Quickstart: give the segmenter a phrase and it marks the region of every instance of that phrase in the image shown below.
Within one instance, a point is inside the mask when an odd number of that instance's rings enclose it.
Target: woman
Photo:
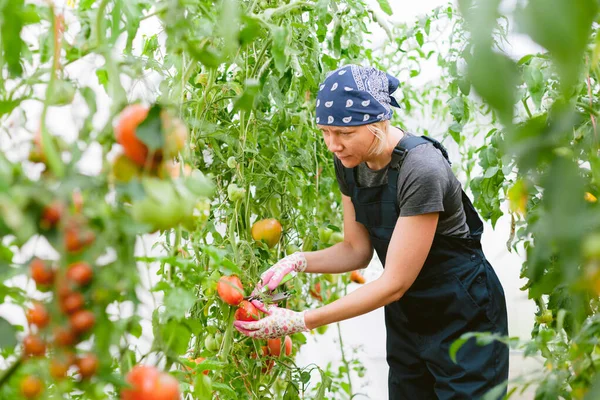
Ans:
[[[503,289],[493,269],[482,252],[480,241],[483,224],[450,167],[445,149],[434,140],[413,135],[389,124],[396,101],[391,95],[400,84],[397,79],[374,68],[349,65],[330,73],[320,88],[316,104],[316,121],[323,134],[328,149],[332,152],[344,210],[344,241],[326,249],[313,252],[297,252],[282,259],[264,273],[254,293],[266,286],[271,290],[275,289],[286,274],[292,272],[341,273],[364,268],[370,262],[374,248],[385,269],[380,278],[361,287],[344,297],[320,308],[299,312],[255,302],[269,316],[253,322],[235,321],[236,329],[253,338],[276,337],[307,330],[361,315],[384,306],[387,337],[389,399],[476,399],[508,378],[508,347],[498,342],[478,347],[473,338],[464,344],[453,362],[449,353],[450,345],[464,333],[476,331],[507,335],[507,315]]]

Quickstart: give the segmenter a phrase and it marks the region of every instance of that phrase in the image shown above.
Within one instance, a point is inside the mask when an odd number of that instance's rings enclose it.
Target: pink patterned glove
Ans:
[[[267,307],[259,301],[251,302],[259,309],[267,315],[267,316],[257,321],[245,321],[235,320],[234,327],[244,335],[254,338],[263,339],[280,337],[298,332],[304,332],[309,330],[306,326],[304,317],[305,311],[301,312],[297,312],[284,308],[280,308],[274,305]]]
[[[253,296],[259,294],[264,286],[267,286],[272,291],[280,284],[282,279],[288,274],[293,271],[298,272],[303,272],[307,266],[306,258],[302,252],[296,252],[288,256],[287,256],[280,260],[261,275],[261,279],[252,293]]]

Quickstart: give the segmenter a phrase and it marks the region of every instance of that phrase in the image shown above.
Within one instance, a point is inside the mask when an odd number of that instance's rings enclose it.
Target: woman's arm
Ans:
[[[342,195],[342,199],[344,218],[344,241],[325,249],[312,252],[303,252],[307,262],[307,269],[303,272],[322,273],[341,273],[355,270],[366,267],[372,258],[373,252],[367,229],[361,224],[355,220],[355,212],[353,204],[349,196]]]
[[[431,247],[436,229],[439,216],[438,212],[420,215],[399,218],[394,230],[387,253],[387,260],[384,271],[380,278],[363,286],[344,297],[320,308],[308,310],[305,314],[305,321],[307,329],[313,329],[320,326],[344,320],[364,314],[400,299],[413,283],[417,277],[426,259]],[[310,259],[308,263],[310,269]]]

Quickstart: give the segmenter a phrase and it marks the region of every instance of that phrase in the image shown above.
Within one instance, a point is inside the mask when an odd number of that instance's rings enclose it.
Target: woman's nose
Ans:
[[[334,152],[339,152],[341,149],[341,145],[338,138],[335,135],[331,134],[333,135],[329,135],[329,139],[327,142],[327,144],[329,151]]]

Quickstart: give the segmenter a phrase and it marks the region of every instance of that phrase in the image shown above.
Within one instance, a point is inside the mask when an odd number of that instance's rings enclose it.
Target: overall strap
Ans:
[[[408,136],[410,137],[403,138],[394,149],[392,155],[391,167],[398,170],[401,166],[407,153],[412,149],[420,145],[430,143],[442,153],[447,162],[451,165],[448,155],[447,151],[440,142],[435,139],[425,136]]]

